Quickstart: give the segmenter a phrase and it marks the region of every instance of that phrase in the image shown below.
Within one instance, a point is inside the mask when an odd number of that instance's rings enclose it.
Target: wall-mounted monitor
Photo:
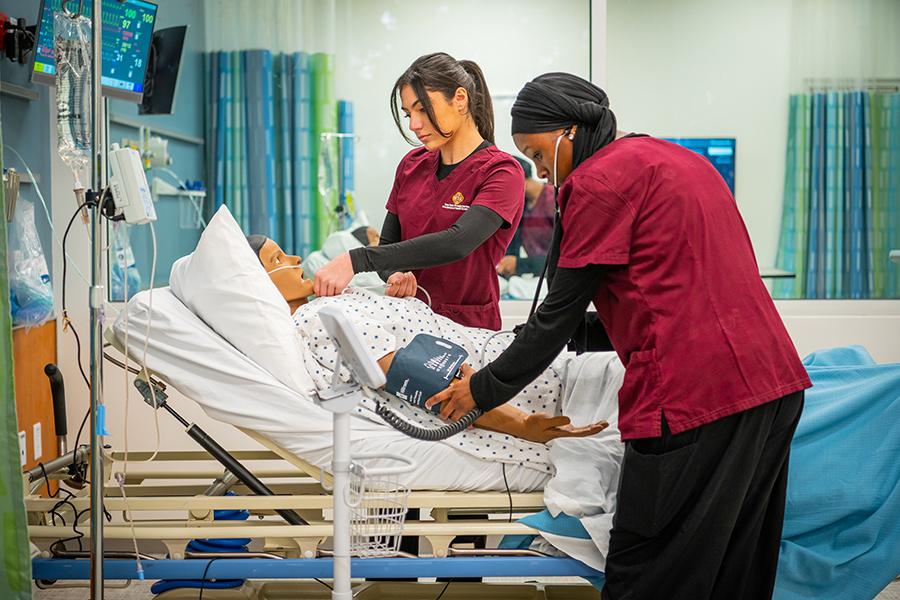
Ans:
[[[187,30],[187,26],[182,25],[158,30],[154,32],[150,51],[148,68],[146,74],[143,99],[139,108],[139,114],[173,114],[178,78]]]
[[[102,83],[104,96],[121,98],[136,103],[141,101],[144,88],[144,80],[157,12],[157,4],[143,0],[102,0]],[[55,85],[56,72],[54,45],[54,15],[62,10],[62,0],[41,0],[32,75],[33,82]],[[86,0],[84,4],[84,16],[90,18],[92,3]],[[70,2],[69,7],[77,7],[78,2]]]
[[[675,143],[691,150],[707,158],[721,175],[734,196],[735,190],[735,172],[736,138],[663,138],[669,141]]]

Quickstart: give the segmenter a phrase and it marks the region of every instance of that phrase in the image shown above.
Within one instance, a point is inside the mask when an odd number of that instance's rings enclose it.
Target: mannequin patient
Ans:
[[[334,354],[336,349],[328,336],[315,330],[317,320],[314,316],[321,304],[340,303],[374,342],[372,349],[382,370],[387,373],[391,366],[395,351],[404,346],[416,334],[427,333],[452,340],[469,349],[469,357],[476,357],[483,353],[494,332],[460,325],[434,313],[418,300],[384,297],[369,293],[349,293],[330,298],[312,299],[313,280],[304,279],[300,257],[286,254],[276,242],[264,236],[254,235],[248,237],[248,242],[276,287],[284,298],[312,355],[323,357],[313,369],[323,382],[330,380],[331,372],[319,373],[322,369],[333,369],[333,362],[324,356]],[[517,409],[514,402],[502,405],[484,414],[474,423],[475,427],[509,435],[541,444],[560,437],[586,437],[600,432],[609,425],[603,421],[580,427],[573,427],[568,417],[550,414],[545,410],[556,410],[561,400],[562,388],[559,376],[551,366],[537,385],[522,392],[525,397]],[[470,364],[464,364],[461,369],[463,376],[474,368]],[[505,346],[502,340],[496,339],[497,346]],[[495,347],[492,355],[500,353]],[[411,309],[415,314],[405,315]],[[397,322],[404,323],[398,329]]]

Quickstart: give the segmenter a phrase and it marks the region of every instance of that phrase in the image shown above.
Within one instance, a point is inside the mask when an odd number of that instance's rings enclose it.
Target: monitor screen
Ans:
[[[139,110],[139,114],[173,114],[180,65],[183,52],[187,26],[177,26],[155,31],[153,35],[153,39],[145,82],[144,94]]]
[[[675,143],[691,150],[705,157],[710,161],[726,182],[733,196],[735,192],[735,160],[736,138],[663,138],[669,141]]]
[[[102,29],[102,82],[104,94],[140,103],[143,92],[145,72],[158,6],[144,0],[103,0]],[[33,81],[54,85],[56,70],[54,48],[54,14],[61,11],[62,0],[42,0],[38,24],[37,40],[34,54]],[[91,2],[85,1],[84,6],[84,16],[91,18]],[[69,6],[77,6],[77,1]]]

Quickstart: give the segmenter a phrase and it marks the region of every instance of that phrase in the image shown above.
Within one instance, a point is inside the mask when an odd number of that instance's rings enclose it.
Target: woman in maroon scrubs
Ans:
[[[810,381],[760,276],[750,240],[730,189],[706,159],[686,149],[652,137],[619,132],[604,91],[573,75],[554,73],[539,77],[522,88],[512,109],[514,142],[559,189],[562,235],[550,262],[556,266],[546,299],[506,351],[493,362],[426,402],[429,407],[442,401],[442,416],[456,419],[476,406],[486,411],[509,400],[557,356],[583,320],[592,301],[606,334],[627,370],[619,394],[619,429],[626,446],[605,572],[604,599],[765,599],[773,593],[783,519],[790,444]]]
[[[419,57],[398,79],[391,93],[392,112],[398,128],[405,137],[399,118],[402,111],[422,146],[410,152],[399,162],[378,246],[356,249],[337,257],[315,274],[315,294],[321,296],[336,295],[346,287],[355,272],[376,271],[387,281],[389,296],[410,296],[427,291],[434,311],[466,326],[500,329],[499,290],[496,268],[518,225],[523,210],[524,174],[516,160],[493,145],[494,120],[490,95],[480,68],[472,61],[458,61],[443,52]]]

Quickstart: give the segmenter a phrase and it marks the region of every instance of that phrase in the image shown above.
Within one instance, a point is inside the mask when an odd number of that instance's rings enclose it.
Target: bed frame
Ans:
[[[331,560],[323,542],[333,534],[329,514],[332,504],[329,475],[253,431],[241,430],[266,450],[234,451],[232,456],[245,463],[252,463],[252,470],[278,495],[255,496],[240,483],[233,487],[238,496],[204,496],[210,481],[222,476],[223,470],[206,451],[161,451],[150,462],[151,452],[130,452],[127,478],[124,483],[125,497],[115,479],[105,482],[105,509],[120,517],[103,529],[111,557],[105,560],[104,573],[108,580],[138,580],[131,541],[133,535],[139,542],[146,579],[209,579],[222,578],[299,580],[331,577]],[[422,511],[419,519],[405,521],[404,535],[420,538],[420,556],[401,553],[395,558],[352,559],[353,578],[468,577],[603,577],[600,573],[573,559],[546,556],[530,550],[476,549],[451,545],[457,536],[533,535],[538,531],[508,518],[543,510],[542,493],[412,491],[407,506]],[[40,581],[81,580],[91,576],[85,552],[50,552],[53,541],[72,537],[73,512],[89,507],[89,486],[79,492],[69,505],[56,511],[68,525],[54,524],[50,511],[58,500],[40,496],[45,482],[41,480],[25,484],[30,539],[41,553],[33,562],[33,579]],[[186,551],[191,539],[224,539],[252,538],[252,551],[248,554],[197,554]],[[267,598],[272,588],[255,582],[234,590],[205,590],[203,598]],[[213,521],[213,510],[246,509],[252,514],[248,521]],[[394,597],[395,586],[358,584],[371,598]],[[277,509],[292,509],[306,520],[308,525],[289,525],[273,511]],[[105,456],[105,473],[113,473],[125,455],[113,451]],[[567,591],[592,597],[590,586],[566,586]],[[161,594],[162,598],[195,598],[186,590]],[[497,597],[519,597],[507,585]],[[279,597],[299,596],[304,583]],[[78,529],[89,539],[89,522],[81,521]],[[532,594],[521,597],[540,598],[541,590],[532,586]],[[156,559],[149,553],[165,553],[167,559]],[[66,475],[58,473],[49,478],[61,480]]]

